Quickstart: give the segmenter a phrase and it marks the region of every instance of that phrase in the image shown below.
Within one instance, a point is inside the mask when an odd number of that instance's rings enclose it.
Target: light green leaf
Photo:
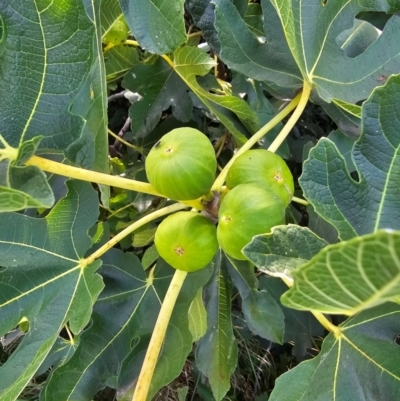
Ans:
[[[260,39],[265,38],[265,35],[263,27],[263,13],[261,5],[256,3],[249,3],[245,14],[243,18],[246,24],[255,36]]]
[[[136,48],[132,46],[123,45],[119,45],[111,48],[111,49],[104,53],[104,60],[106,72],[106,78],[107,82],[113,82],[124,76],[133,66],[139,63],[139,56],[138,52]]]
[[[339,99],[333,99],[333,103],[335,104],[350,114],[357,118],[361,118],[362,117],[361,106],[356,105],[351,103],[346,102]]]
[[[97,194],[87,182],[67,181],[69,192],[53,209],[46,218],[32,218],[16,213],[0,213],[0,226],[9,228],[0,232],[0,252],[2,256],[0,274],[0,336],[17,326],[23,317],[29,321],[29,331],[12,355],[0,369],[0,397],[2,401],[13,401],[26,385],[45,359],[52,348],[62,328],[68,321],[72,332],[79,333],[89,321],[92,306],[103,286],[101,279],[95,272],[101,263],[96,262],[86,267],[81,264],[81,260],[92,243],[87,233],[97,220],[98,210]]]
[[[124,15],[133,35],[140,44],[142,48],[147,50],[152,53],[163,54],[172,52],[186,41],[186,35],[184,17],[184,0],[175,0],[171,2],[163,0],[120,0],[120,2]]]
[[[149,267],[156,261],[159,256],[159,255],[156,248],[154,244],[148,248],[144,253],[142,260],[143,269],[145,270]]]
[[[230,378],[236,367],[238,353],[237,344],[233,332],[233,328],[231,314],[231,285],[229,277],[221,268],[223,254],[220,250],[215,257],[215,268],[213,276],[205,289],[206,306],[207,310],[207,332],[200,340],[196,348],[196,363],[198,368],[208,379],[215,399],[218,401],[222,400],[230,388]]]
[[[239,261],[226,257],[225,262],[234,285],[238,290],[242,299],[242,308],[245,319],[249,328],[253,333],[276,343],[282,343],[284,331],[284,316],[280,307],[272,296],[266,291],[258,289],[258,281],[255,274],[253,265],[246,261]]]
[[[391,77],[384,87],[376,89],[369,99],[363,105],[363,131],[360,138],[353,147],[352,158],[359,174],[359,182],[355,182],[350,176],[346,169],[345,161],[334,144],[328,139],[322,138],[309,154],[309,159],[303,164],[303,173],[299,180],[305,196],[323,218],[335,226],[339,233],[339,237],[344,240],[360,235],[371,233],[383,228],[400,229],[400,188],[399,184],[400,168],[400,118],[396,109],[393,105],[400,104],[400,75]]]
[[[244,143],[248,134],[243,125],[251,132],[257,131],[257,118],[254,113],[244,100],[234,96],[213,94],[202,88],[196,80],[196,76],[205,76],[215,64],[214,60],[201,50],[196,47],[183,47],[174,52],[174,69],[198,97],[219,119],[224,126],[228,128],[240,144]],[[238,122],[237,118],[241,119]]]
[[[270,234],[255,236],[252,241],[243,250],[244,255],[262,271],[271,276],[280,277],[288,281],[292,282],[292,272],[297,268],[301,266],[314,256],[327,245],[327,242],[320,238],[307,228],[294,225],[289,225],[285,226],[278,226],[273,228]]]
[[[207,325],[207,312],[204,305],[203,298],[203,289],[201,288],[192,302],[189,311],[189,329],[191,333],[194,342],[198,342],[202,336],[206,333]]]
[[[318,356],[311,360],[304,362],[278,378],[269,401],[311,401],[322,400],[326,401],[391,400],[396,400],[400,398],[400,380],[399,365],[400,349],[394,340],[399,333],[400,307],[395,304],[386,304],[361,313],[345,321],[340,327],[340,333],[335,337],[332,333],[327,337]]]
[[[134,233],[133,237],[132,246],[135,247],[143,247],[147,245],[151,242],[153,241],[155,233],[157,228],[155,227],[146,227],[146,228],[138,230],[138,231]]]
[[[143,138],[155,128],[161,118],[162,112],[166,110],[170,107],[175,118],[186,122],[189,121],[192,113],[192,102],[187,92],[188,89],[186,85],[174,71],[162,58],[158,58],[156,62],[152,65],[136,65],[127,73],[122,83],[123,87],[133,92],[137,92],[142,98],[130,106],[131,127],[135,137]]]
[[[324,313],[353,315],[364,309],[370,308],[385,302],[399,300],[400,296],[400,232],[383,231],[359,237],[327,247],[307,263],[292,273],[294,280],[294,285],[281,299],[283,304],[296,309],[305,310],[317,310]]]
[[[101,33],[101,37],[104,38],[110,30],[113,25],[124,16],[120,5],[119,0],[101,0],[100,9],[100,17]]]

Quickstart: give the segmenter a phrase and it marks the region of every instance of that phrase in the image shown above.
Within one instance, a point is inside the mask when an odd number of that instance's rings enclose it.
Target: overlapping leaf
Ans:
[[[252,33],[231,3],[221,0],[216,0],[215,22],[221,47],[221,57],[230,67],[255,79],[268,81],[283,86],[299,87],[303,78],[313,84],[323,100],[329,103],[335,98],[354,103],[366,99],[374,88],[385,82],[381,78],[400,71],[400,44],[396,38],[400,35],[400,18],[394,16],[388,21],[382,34],[371,44],[373,38],[368,42],[362,42],[353,34],[350,40],[344,40],[354,28],[356,14],[362,11],[394,12],[400,8],[397,3],[391,7],[385,2],[375,3],[372,9],[369,1],[342,0],[322,2],[318,0],[263,0],[265,43],[261,43]]]
[[[203,35],[206,40],[216,53],[219,53],[220,47],[219,40],[215,28],[214,24],[215,20],[214,13],[214,3],[210,0],[187,0],[186,5],[189,12],[190,12],[197,27],[201,29]],[[247,5],[247,0],[229,0],[236,6],[241,14],[242,15],[245,13]]]
[[[116,250],[112,250],[103,256],[103,265],[99,273],[104,277],[105,287],[94,307],[91,326],[83,333],[78,349],[68,362],[53,372],[42,396],[44,400],[62,399],[67,400],[93,399],[94,394],[112,380],[121,397],[126,393],[130,394],[139,373],[145,352],[164,296],[167,290],[173,271],[165,263],[159,262],[159,266],[150,272],[148,278],[136,256]],[[192,343],[188,325],[188,309],[198,289],[209,277],[210,271],[206,269],[188,277],[179,296],[167,333],[166,339],[153,380],[152,393],[173,379],[181,370]],[[165,369],[164,363],[168,363],[168,369]]]
[[[71,109],[71,112],[81,116],[85,123],[79,139],[76,143],[69,145],[65,153],[67,157],[77,165],[105,173],[109,172],[108,165],[107,100],[106,77],[105,69],[103,61],[102,44],[102,31],[100,23],[100,8],[101,0],[83,0],[95,30],[93,41],[93,59],[89,73],[78,94]],[[108,203],[109,192],[108,188],[102,186],[103,203]]]
[[[7,155],[5,153],[8,151],[15,152],[15,149],[10,149],[6,143],[4,149],[0,149],[0,212],[12,211],[16,211],[28,208],[39,207],[50,208],[54,203],[54,195],[51,188],[48,183],[46,175],[38,168],[34,166],[24,166],[24,163],[36,152],[42,138],[38,137],[34,139],[22,142],[17,152],[17,157],[13,162],[6,159]]]
[[[337,335],[330,334],[324,341],[320,354],[310,361],[304,362],[287,373],[278,378],[269,401],[313,401],[317,400],[336,401],[363,400],[395,400],[400,398],[400,374],[399,369],[400,347],[393,341],[399,334],[400,307],[395,304],[386,304],[361,313],[345,321],[340,327]]]
[[[93,41],[93,26],[81,1],[69,0],[61,10],[55,3],[46,6],[35,0],[28,4],[12,0],[0,3],[0,17],[2,28],[0,59],[0,133],[10,146],[17,148],[25,142],[41,136],[42,142],[36,141],[36,147],[53,149],[64,152],[74,159],[84,145],[78,143],[84,123],[83,118],[70,112],[69,107],[78,94],[91,67],[91,60]],[[44,175],[36,168],[9,168],[8,162],[3,162],[1,168],[4,175],[2,184],[1,197],[10,203],[10,207],[2,210],[16,210],[26,207],[50,207],[54,201],[45,182]],[[85,149],[86,155],[93,163],[95,152],[92,138],[91,143],[92,149]],[[84,112],[78,111],[83,117],[87,117]],[[107,154],[102,150],[102,157]],[[70,148],[73,144],[74,150]]]
[[[221,265],[223,256],[219,251],[215,259],[216,265],[213,277],[205,288],[206,306],[208,312],[207,317],[207,332],[199,341],[196,348],[196,363],[198,368],[208,379],[213,392],[214,398],[218,401],[222,400],[230,388],[230,377],[236,367],[238,352],[237,346],[233,332],[233,328],[231,314],[231,283],[225,272],[221,269]]]
[[[100,6],[100,14],[101,36],[103,38],[109,32],[111,28],[115,23],[117,21],[123,16],[123,13],[120,5],[119,0],[102,0]]]
[[[400,232],[383,231],[377,233],[359,237],[327,247],[306,264],[292,273],[294,277],[294,285],[282,298],[282,302],[286,305],[296,309],[307,310],[316,310],[326,313],[333,313],[353,315],[361,310],[389,301],[397,301],[400,297]]]
[[[133,35],[140,44],[142,48],[154,53],[161,54],[172,52],[186,41],[186,36],[184,18],[184,0],[176,0],[172,2],[163,0],[120,0],[120,2],[124,15]]]
[[[400,188],[399,184],[400,170],[400,119],[397,106],[400,101],[400,76],[394,76],[381,88],[377,88],[368,100],[363,106],[363,131],[361,136],[354,146],[352,155],[359,177],[359,182],[353,181],[346,169],[346,163],[334,144],[327,139],[321,139],[315,148],[311,150],[308,160],[304,163],[302,175],[299,180],[304,192],[305,197],[311,202],[318,214],[335,226],[342,241],[356,236],[374,232],[383,228],[400,229]]]
[[[320,238],[307,228],[294,225],[288,225],[286,226],[280,226],[273,228],[270,234],[255,236],[252,241],[243,250],[244,255],[261,270],[269,275],[276,277],[280,277],[292,283],[292,272],[297,268],[303,265],[327,245],[327,242]]]
[[[203,337],[206,332],[207,328],[207,312],[203,300],[203,289],[201,288],[198,292],[191,305],[189,309],[189,316],[188,314],[189,322],[189,329],[193,338],[193,342],[198,342],[202,336]]]
[[[324,330],[322,326],[310,312],[299,311],[283,306],[280,301],[280,296],[287,291],[287,287],[281,279],[264,276],[259,279],[260,288],[270,293],[277,301],[280,306],[285,317],[285,321],[284,342],[290,342],[294,343],[291,353],[296,357],[298,362],[309,359],[310,355],[310,349],[316,346],[312,338],[323,336]]]
[[[133,66],[139,63],[139,58],[138,51],[132,46],[119,45],[113,47],[107,51],[104,55],[104,60],[106,72],[106,78],[107,82],[113,82],[124,76]]]
[[[238,290],[242,299],[242,310],[248,326],[253,333],[276,343],[282,343],[284,331],[284,316],[280,307],[275,300],[267,291],[258,289],[259,284],[254,272],[254,266],[248,262],[230,259],[226,256],[225,262],[233,284]]]
[[[123,86],[133,92],[137,92],[141,96],[140,100],[132,104],[129,112],[130,114],[132,131],[135,137],[144,137],[152,131],[158,123],[161,116],[162,112],[170,107],[175,118],[185,122],[189,122],[192,112],[192,102],[187,92],[188,88],[179,76],[170,67],[161,57],[153,65],[135,65],[127,74],[122,83]]]
[[[0,335],[6,333],[18,325],[23,317],[29,321],[29,330],[16,350],[0,369],[0,398],[5,401],[14,400],[29,381],[49,353],[63,325],[69,321],[71,332],[78,333],[89,322],[92,306],[103,286],[102,280],[95,272],[101,263],[96,262],[86,267],[80,262],[91,243],[87,232],[96,221],[98,213],[98,202],[96,193],[89,184],[70,180],[67,185],[69,189],[68,195],[59,202],[46,218],[32,218],[16,213],[0,213],[0,226],[4,228],[0,232],[0,251],[2,268],[0,272]]]
[[[210,109],[229,130],[235,137],[239,143],[244,143],[249,132],[255,132],[257,128],[257,118],[254,113],[245,101],[238,97],[227,95],[218,95],[207,91],[200,86],[196,79],[196,76],[205,76],[215,64],[214,60],[201,50],[195,47],[184,47],[177,50],[174,54],[174,69],[203,103]]]

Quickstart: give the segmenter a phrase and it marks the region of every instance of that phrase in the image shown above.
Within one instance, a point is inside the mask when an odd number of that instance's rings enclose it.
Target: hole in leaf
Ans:
[[[400,334],[399,334],[395,337],[394,341],[396,344],[400,346]]]
[[[328,0],[322,0],[321,4],[324,8],[327,4]]]
[[[373,43],[374,44],[381,34],[381,30],[375,27],[374,25],[367,21],[355,19],[352,27],[343,31],[337,36],[336,41],[337,45],[340,47],[347,57],[354,58],[365,52]]]

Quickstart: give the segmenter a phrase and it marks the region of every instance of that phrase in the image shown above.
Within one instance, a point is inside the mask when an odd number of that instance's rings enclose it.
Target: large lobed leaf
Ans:
[[[343,401],[396,400],[400,398],[400,370],[399,366],[400,348],[394,341],[399,332],[400,309],[398,305],[389,303],[363,312],[345,321],[340,327],[337,335],[329,334],[323,344],[320,354],[310,361],[304,362],[289,372],[279,377],[269,400],[274,401]]]
[[[33,218],[14,213],[0,213],[0,226],[8,228],[0,230],[0,252],[2,256],[0,274],[0,336],[13,329],[24,317],[29,323],[29,331],[12,355],[0,369],[0,397],[2,401],[14,400],[29,381],[46,357],[55,342],[62,327],[68,322],[72,332],[79,333],[89,321],[93,304],[103,287],[102,279],[95,272],[101,263],[95,262],[85,267],[80,261],[91,245],[91,240],[87,233],[97,220],[98,212],[97,194],[87,182],[67,181],[69,192],[53,209],[46,218]]]
[[[382,33],[375,41],[371,40],[360,49],[360,41],[353,35],[351,43],[344,40],[344,34],[353,29],[356,15],[363,11],[393,12],[400,10],[400,5],[396,3],[391,8],[385,1],[372,3],[368,0],[337,0],[333,1],[307,0],[262,0],[264,19],[265,40],[255,37],[232,3],[224,0],[216,0],[215,22],[221,49],[221,57],[229,67],[257,80],[262,80],[283,86],[299,87],[303,79],[313,84],[322,100],[329,102],[336,98],[352,103],[366,99],[374,88],[381,85],[388,76],[400,70],[400,44],[397,39],[400,34],[400,18],[394,15],[387,23]]]
[[[66,0],[62,5],[38,1],[24,2],[12,0],[0,4],[1,35],[0,56],[0,134],[10,146],[20,149],[30,143],[30,156],[24,158],[24,162],[36,152],[45,149],[61,152],[74,163],[103,172],[108,171],[107,155],[106,104],[105,76],[101,50],[101,38],[98,15],[100,1]],[[17,210],[29,207],[50,207],[55,202],[42,172],[34,167],[25,167],[19,158],[11,164],[6,161],[1,162],[2,177],[0,191],[0,210]],[[0,160],[4,153],[4,143],[0,153]]]
[[[305,196],[314,207],[317,213],[332,224],[337,229],[342,240],[388,228],[400,230],[400,188],[399,184],[400,170],[400,119],[397,106],[400,101],[400,75],[390,78],[384,87],[376,89],[370,97],[363,105],[362,111],[363,119],[363,130],[360,139],[355,143],[352,154],[359,177],[359,182],[354,181],[346,169],[346,162],[333,143],[328,139],[322,138],[310,152],[309,157],[303,167],[303,173],[299,180]]]
[[[378,233],[357,237],[351,240],[327,247],[297,271],[293,271],[294,285],[281,299],[284,304],[293,308],[303,310],[316,310],[326,313],[335,313],[353,315],[362,310],[389,301],[398,301],[400,297],[400,232],[380,231]]]
[[[131,105],[129,113],[131,118],[131,124],[132,132],[136,138],[142,138],[149,134],[156,126],[163,112],[170,107],[175,118],[188,123],[192,114],[192,102],[187,92],[188,88],[184,82],[176,73],[162,58],[158,58],[154,64],[150,65],[135,65],[126,75],[121,85],[133,92],[139,93],[141,99]]]

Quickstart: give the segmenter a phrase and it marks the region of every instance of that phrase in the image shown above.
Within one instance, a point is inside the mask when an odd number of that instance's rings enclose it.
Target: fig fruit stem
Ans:
[[[307,206],[308,206],[309,202],[305,200],[295,196],[292,197],[292,202],[295,202],[302,205]]]
[[[113,247],[118,243],[124,238],[129,235],[136,230],[146,224],[158,218],[177,211],[185,209],[189,206],[180,203],[176,203],[168,206],[148,214],[137,221],[133,223],[116,235],[110,240],[89,256],[84,259],[79,264],[84,267],[92,263]]]
[[[110,186],[153,195],[160,197],[165,197],[156,191],[151,184],[139,181],[89,170],[63,164],[37,156],[33,156],[24,164],[29,165],[36,166],[47,172],[81,180]],[[180,202],[186,204],[186,205],[200,210],[204,210],[204,206],[199,198],[195,200],[187,200]]]
[[[341,335],[341,328],[332,324],[332,322],[322,313],[318,311],[315,311],[311,310],[311,312],[318,321],[327,331],[332,333],[335,337],[335,338],[339,338]],[[282,281],[290,288],[294,285],[293,279],[291,279],[287,278],[283,276],[281,276]]]
[[[161,307],[143,363],[136,386],[135,392],[131,401],[146,401],[155,368],[165,336],[167,329],[176,301],[188,272],[176,270],[173,277]]]
[[[302,93],[299,93],[290,103],[273,118],[251,137],[235,154],[228,163],[223,169],[213,184],[212,191],[220,192],[221,189],[225,181],[228,172],[230,168],[236,159],[242,154],[249,150],[266,134],[272,129],[281,121],[291,112],[295,109],[299,102],[302,97]]]

